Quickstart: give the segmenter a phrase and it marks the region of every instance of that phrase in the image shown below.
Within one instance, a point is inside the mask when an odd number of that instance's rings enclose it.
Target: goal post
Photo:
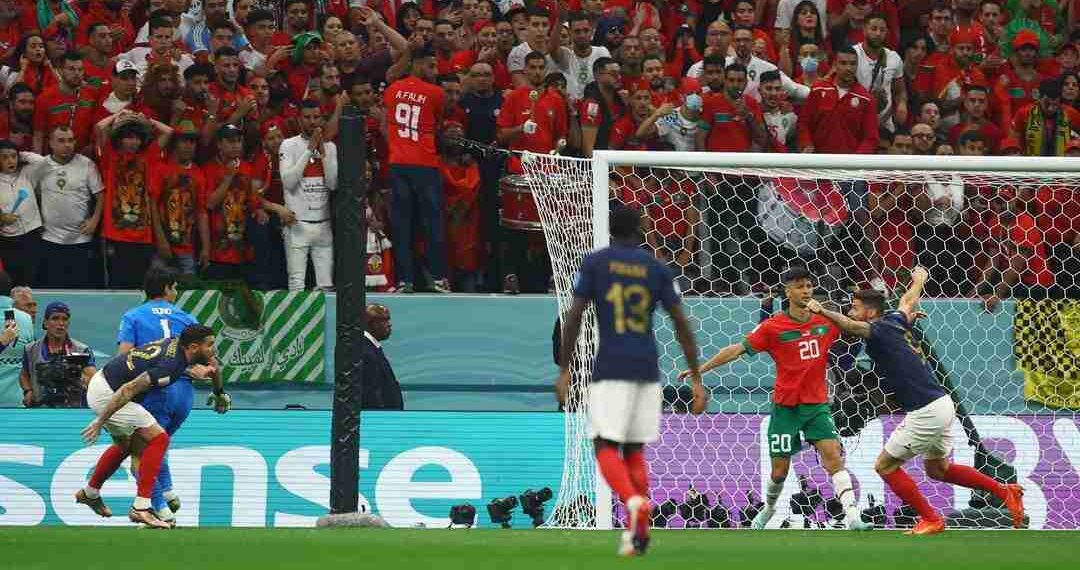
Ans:
[[[805,265],[815,274],[822,298],[844,308],[854,288],[875,287],[894,301],[906,286],[910,267],[920,263],[932,270],[922,320],[913,339],[958,405],[951,458],[998,479],[1025,485],[1031,528],[1080,528],[1080,429],[1076,423],[1080,403],[1080,283],[1080,159],[1068,158],[596,151],[591,160],[528,153],[522,162],[538,207],[552,263],[560,315],[570,307],[573,274],[588,251],[607,245],[609,203],[617,201],[641,207],[647,220],[644,243],[676,272],[704,359],[741,338],[770,313],[782,310],[782,300],[762,301],[778,294],[779,273],[791,265]],[[676,527],[745,527],[768,477],[767,424],[774,370],[768,356],[748,357],[705,375],[711,395],[708,414],[685,415],[687,390],[675,379],[684,362],[668,318],[656,319],[666,404],[660,440],[647,447],[657,525]],[[873,460],[901,419],[870,362],[854,343],[842,342],[833,347],[828,381],[831,405],[865,515],[894,528],[911,524],[911,515],[873,472]],[[573,528],[612,528],[626,516],[600,478],[592,454],[585,399],[597,337],[592,310],[587,313],[573,364],[573,381],[566,413],[566,466],[548,525]],[[826,527],[840,525],[823,469],[806,445],[794,460],[773,526]],[[999,500],[928,480],[916,462],[909,469],[930,500],[954,526],[993,527],[1004,522]]]

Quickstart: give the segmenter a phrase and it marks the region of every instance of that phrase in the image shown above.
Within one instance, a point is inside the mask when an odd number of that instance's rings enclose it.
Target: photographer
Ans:
[[[92,350],[85,344],[71,338],[68,332],[70,308],[62,302],[52,302],[45,308],[43,327],[46,337],[25,346],[23,354],[22,369],[19,381],[23,392],[23,404],[27,407],[82,407],[87,383],[96,371]]]

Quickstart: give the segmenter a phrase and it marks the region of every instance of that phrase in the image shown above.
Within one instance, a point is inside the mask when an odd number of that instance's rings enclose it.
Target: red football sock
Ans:
[[[648,498],[649,491],[648,468],[643,449],[638,449],[624,454],[624,461],[631,481],[638,494]]]
[[[127,454],[124,450],[115,444],[108,447],[99,458],[88,486],[94,489],[101,489],[105,481],[108,480],[119,467]]]
[[[948,483],[969,488],[983,490],[993,494],[1003,501],[1006,500],[1007,494],[1005,487],[992,478],[971,467],[962,465],[950,464],[945,473],[943,480]]]
[[[922,519],[933,521],[940,520],[940,514],[931,506],[917,487],[915,483],[903,469],[899,468],[894,471],[881,477],[895,493],[907,504],[913,507]]]
[[[139,471],[137,479],[137,496],[143,498],[149,498],[151,494],[170,440],[168,433],[162,432],[150,441],[141,456]]]
[[[617,448],[612,446],[603,446],[596,450],[597,461],[602,474],[608,484],[624,503],[638,493],[630,478],[626,465]]]

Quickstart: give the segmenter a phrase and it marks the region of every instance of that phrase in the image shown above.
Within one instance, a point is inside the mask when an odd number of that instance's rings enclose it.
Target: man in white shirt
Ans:
[[[706,34],[703,57],[714,55],[725,58],[729,55],[732,33],[730,26],[722,19],[718,19],[709,24]],[[687,71],[687,77],[698,79],[702,76],[704,68],[704,60],[693,64]]]
[[[319,289],[328,290],[333,287],[333,238],[331,228],[330,192],[336,190],[338,171],[336,144],[323,141],[324,118],[317,102],[309,100],[303,103],[301,110],[301,134],[285,140],[280,147],[280,169],[286,207],[296,214],[296,221],[285,228],[286,266],[289,290],[304,290],[309,255],[314,267],[316,284]]]
[[[747,68],[747,84],[743,94],[761,102],[761,97],[758,90],[761,74],[778,69],[776,65],[752,55],[753,35],[751,28],[741,26],[736,28],[732,35],[735,55],[727,57],[724,65],[729,67],[733,63],[739,63]],[[781,82],[783,89],[792,101],[804,101],[810,93],[810,88],[794,81],[781,71]]]
[[[104,110],[103,114],[99,109],[99,117],[111,116],[132,105],[137,92],[138,72],[134,64],[127,60],[121,59],[116,61],[113,67],[112,79],[110,83],[112,89],[108,96],[103,99],[100,104]]]
[[[160,14],[150,18],[149,47],[136,47],[120,55],[118,59],[130,61],[134,65],[138,75],[140,85],[151,61],[169,61],[178,66],[181,78],[186,69],[195,63],[189,54],[183,53],[177,54],[175,46],[175,23],[171,16]]]
[[[703,98],[694,92],[687,96],[683,105],[676,109],[670,103],[666,103],[660,107],[649,117],[642,122],[637,131],[636,137],[643,139],[653,134],[672,147],[674,151],[688,152],[696,150],[697,133],[700,125],[700,115],[703,105]]]
[[[548,57],[563,74],[567,80],[567,90],[570,101],[576,101],[582,98],[586,86],[593,81],[593,65],[596,60],[602,57],[611,57],[609,50],[605,47],[591,45],[594,29],[589,19],[584,13],[576,12],[571,14],[569,22],[572,50],[561,47]]]
[[[70,127],[62,126],[53,130],[49,137],[50,156],[44,157],[23,152],[23,157],[35,165],[31,177],[35,190],[41,197],[41,213],[43,221],[42,263],[39,272],[41,286],[52,288],[85,288],[90,282],[93,247],[92,240],[102,216],[104,200],[99,197],[104,187],[96,164],[85,156],[75,153],[75,136]]]
[[[551,26],[547,12],[541,8],[535,7],[527,10],[528,20],[528,39],[513,48],[510,52],[507,59],[507,67],[511,74],[514,88],[529,84],[525,76],[526,56],[534,51],[544,54],[546,58],[546,64],[545,75],[557,71],[561,71],[550,55],[566,49],[559,45],[559,34],[557,26]]]
[[[899,54],[884,46],[888,31],[887,23],[883,15],[877,13],[869,16],[864,22],[864,41],[854,46],[858,61],[856,75],[857,81],[874,96],[878,111],[879,124],[890,131],[895,131],[895,124],[906,124],[908,116],[907,95],[903,74],[903,62]]]

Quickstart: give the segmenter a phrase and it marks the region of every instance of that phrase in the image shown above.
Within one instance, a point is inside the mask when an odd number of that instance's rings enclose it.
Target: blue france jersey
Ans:
[[[126,354],[113,357],[103,368],[103,374],[110,387],[115,391],[144,373],[148,375],[153,386],[163,388],[185,374],[189,365],[182,350],[179,346],[179,339],[163,339],[134,348]]]
[[[196,319],[166,300],[158,299],[145,302],[141,305],[126,312],[122,318],[117,339],[117,343],[128,342],[138,346],[160,339],[178,337],[189,326],[197,323]]]
[[[641,248],[613,245],[590,254],[585,258],[575,279],[574,296],[594,303],[599,329],[599,345],[594,364],[593,382],[611,379],[654,382],[659,380],[658,354],[653,329],[653,317],[658,302],[668,310],[680,303],[680,297],[676,290],[672,273],[660,262]]]
[[[904,313],[899,311],[889,311],[881,318],[871,323],[870,335],[866,342],[866,352],[874,361],[883,378],[886,390],[893,393],[898,403],[908,412],[921,408],[946,394],[943,388],[935,379],[931,369],[918,348],[914,345],[910,323]]]

